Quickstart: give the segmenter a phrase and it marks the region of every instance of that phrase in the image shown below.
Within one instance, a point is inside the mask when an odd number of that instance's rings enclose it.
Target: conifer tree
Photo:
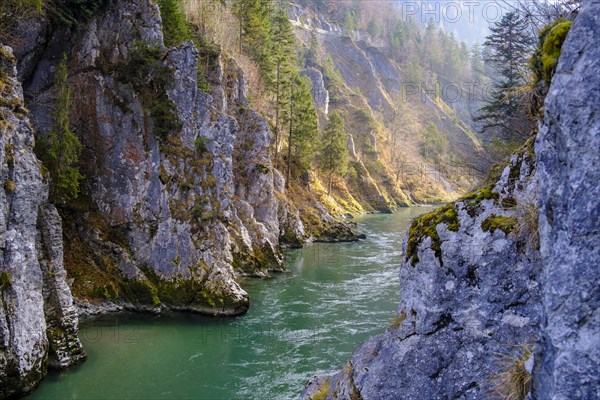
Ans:
[[[272,55],[273,44],[271,38],[271,15],[272,11],[270,2],[262,0],[237,0],[234,4],[234,12],[240,21],[240,46],[244,48],[254,59],[259,65],[262,79],[269,85],[272,84],[273,79],[274,61]]]
[[[60,202],[77,197],[79,192],[79,183],[82,178],[77,167],[78,157],[81,150],[81,145],[76,135],[69,128],[69,113],[71,98],[71,87],[68,82],[67,57],[66,52],[55,70],[54,83],[57,89],[56,107],[53,113],[54,121],[54,127],[49,133],[44,143],[39,143],[46,148],[46,153],[42,157],[50,173],[51,184],[50,189],[50,196],[53,201]]]
[[[487,51],[486,63],[490,65],[496,74],[494,83],[486,105],[480,110],[480,116],[476,119],[484,121],[483,129],[499,128],[507,136],[519,135],[523,129],[522,107],[516,94],[518,88],[522,87],[527,81],[527,75],[528,61],[532,48],[533,41],[527,28],[527,21],[516,12],[509,12],[498,22],[490,28],[491,33],[486,39],[484,45]]]
[[[291,24],[287,13],[286,4],[281,4],[275,12],[273,18],[271,29],[271,35],[273,39],[273,55],[275,63],[275,80],[274,84],[275,98],[275,128],[274,161],[276,166],[278,162],[278,154],[280,145],[281,133],[281,115],[289,101],[289,95],[285,95],[290,92],[289,88],[292,73],[296,64],[295,39]]]
[[[323,133],[321,142],[322,147],[319,153],[319,166],[322,171],[327,174],[327,184],[328,196],[331,192],[332,179],[334,175],[344,175],[348,166],[348,149],[347,145],[348,137],[345,131],[343,118],[339,112],[332,112],[329,117],[329,121]]]
[[[317,35],[315,31],[311,29],[311,36],[310,45],[307,54],[307,66],[315,66],[319,65],[319,45]]]
[[[471,46],[470,52],[470,56],[471,66],[470,64],[471,71],[471,75],[472,79],[476,82],[481,82],[484,69],[480,44],[476,42]]]
[[[301,77],[295,72],[290,85],[290,93],[289,108],[285,122],[289,129],[288,139],[287,184],[289,183],[293,164],[300,173],[310,169],[314,154],[314,144],[318,131],[318,118],[311,92],[311,86],[308,78]]]
[[[158,3],[161,15],[165,44],[168,46],[177,45],[190,37],[181,6],[180,0],[158,0]]]

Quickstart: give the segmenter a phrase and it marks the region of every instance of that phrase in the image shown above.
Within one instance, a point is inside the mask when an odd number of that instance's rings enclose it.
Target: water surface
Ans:
[[[251,301],[250,311],[244,316],[231,319],[214,319],[184,314],[156,317],[137,315],[112,316],[82,324],[80,337],[88,354],[87,363],[60,373],[51,373],[29,399],[255,399],[294,399],[299,395],[306,381],[316,374],[330,372],[341,368],[361,343],[371,336],[383,332],[394,314],[398,303],[398,268],[401,261],[401,241],[410,219],[426,211],[423,207],[400,209],[393,215],[370,215],[357,218],[359,231],[367,235],[367,240],[359,243],[335,244],[309,244],[304,249],[288,251],[286,265],[289,272],[268,280],[248,280],[241,283],[249,293]]]

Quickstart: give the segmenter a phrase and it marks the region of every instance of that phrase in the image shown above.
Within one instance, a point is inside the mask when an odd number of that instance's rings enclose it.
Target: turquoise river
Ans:
[[[265,280],[244,280],[241,285],[250,293],[251,309],[245,316],[228,319],[216,319],[184,314],[154,316],[131,314],[113,316],[81,323],[80,337],[88,354],[88,359],[83,365],[58,373],[52,373],[28,399],[197,399],[289,400],[298,396],[307,380],[316,374],[328,373],[340,369],[358,347],[369,337],[385,331],[397,308],[399,288],[398,269],[402,260],[401,245],[404,233],[411,219],[429,209],[421,207],[403,208],[391,215],[368,215],[357,218],[358,230],[367,235],[367,240],[356,243],[328,244],[310,244],[301,249],[288,251],[286,255],[287,272]]]

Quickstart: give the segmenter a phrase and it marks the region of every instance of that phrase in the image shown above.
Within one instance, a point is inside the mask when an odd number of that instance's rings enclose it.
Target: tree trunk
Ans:
[[[279,118],[280,96],[280,67],[281,61],[279,58],[277,63],[276,82],[276,100],[275,121],[276,125],[275,126],[275,140],[274,159],[273,157],[274,163],[274,167],[277,168],[278,164],[279,139]]]
[[[294,104],[293,95],[293,82],[291,86],[290,107],[290,118],[289,131],[288,150],[287,171],[286,188],[289,188],[289,184],[291,175],[291,157],[292,151],[293,129],[293,102]]]

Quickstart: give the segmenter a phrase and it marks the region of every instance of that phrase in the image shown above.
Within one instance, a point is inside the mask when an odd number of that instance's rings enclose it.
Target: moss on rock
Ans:
[[[440,264],[443,265],[441,254],[441,241],[437,232],[437,225],[443,223],[447,225],[447,229],[456,232],[460,229],[460,222],[458,218],[458,214],[456,208],[456,203],[451,203],[442,207],[431,213],[422,216],[414,220],[409,231],[408,242],[406,256],[406,261],[410,260],[412,266],[415,266],[418,261],[418,246],[426,236],[430,237],[432,241],[431,246],[435,253],[436,257],[440,260]]]
[[[502,230],[505,234],[509,234],[517,227],[518,221],[516,217],[499,216],[495,214],[492,214],[481,223],[481,227],[483,231],[488,232],[494,233],[496,229]]]
[[[156,306],[161,304],[157,288],[152,283],[147,280],[134,278],[129,280],[124,280],[120,285],[120,297],[126,300],[146,305],[151,305]]]
[[[544,79],[548,82],[550,82],[561,52],[562,45],[572,25],[572,21],[564,21],[556,24],[549,32],[544,42],[542,49],[543,53],[541,58],[543,69],[543,73]]]
[[[469,194],[465,196],[459,200],[465,203],[465,207],[470,217],[474,218],[478,213],[480,203],[485,200],[492,200],[497,201],[499,198],[499,194],[493,191],[493,185],[491,185]]]
[[[10,272],[6,272],[2,271],[4,272],[0,272],[0,290],[4,290],[8,288],[12,283],[11,278],[11,274]]]

